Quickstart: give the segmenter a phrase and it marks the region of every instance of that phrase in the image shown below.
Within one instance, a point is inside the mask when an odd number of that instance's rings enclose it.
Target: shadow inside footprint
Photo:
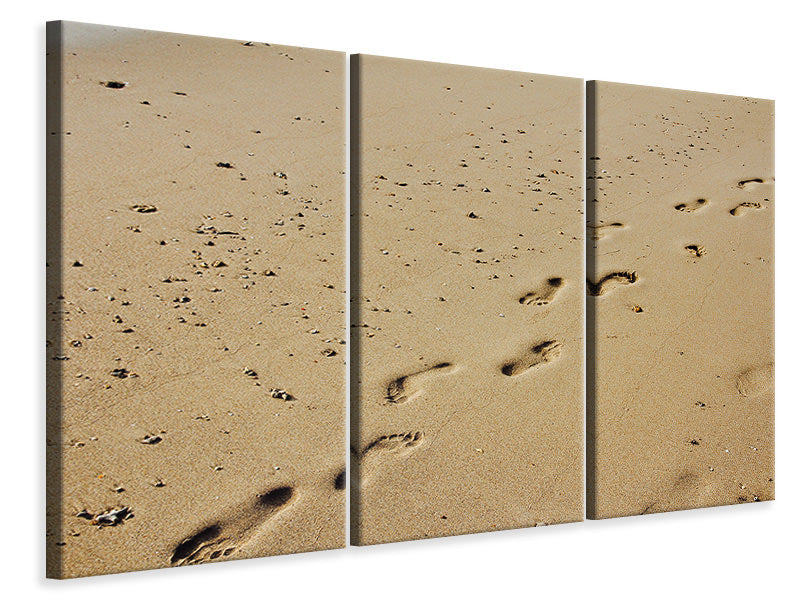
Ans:
[[[346,487],[346,469],[342,469],[336,476],[334,480],[334,489],[339,490],[344,490]]]
[[[283,486],[258,495],[254,502],[232,509],[230,513],[215,523],[204,527],[177,545],[174,549],[170,558],[170,565],[186,565],[202,563],[228,557],[251,541],[261,526],[292,500],[294,493],[293,487]]]
[[[501,371],[505,376],[514,377],[520,375],[537,366],[551,361],[557,358],[561,355],[561,344],[554,340],[550,340],[541,343],[533,347],[524,355],[513,361],[507,363],[501,367]]]
[[[533,305],[540,306],[549,304],[553,299],[558,291],[564,284],[564,279],[560,277],[554,277],[548,279],[543,285],[519,298],[519,303],[525,305]]]
[[[212,540],[218,537],[220,533],[220,526],[215,524],[205,528],[179,544],[173,552],[170,562],[174,564],[187,558],[196,552],[203,544]]]
[[[385,401],[394,404],[400,404],[415,399],[423,394],[424,390],[421,386],[428,380],[436,376],[452,373],[456,371],[457,367],[451,363],[447,362],[442,362],[422,371],[397,378],[387,386]]]

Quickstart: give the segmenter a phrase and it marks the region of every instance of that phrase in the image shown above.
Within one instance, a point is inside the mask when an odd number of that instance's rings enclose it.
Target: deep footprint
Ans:
[[[752,178],[750,179],[742,180],[737,183],[738,188],[744,189],[765,183],[762,178]]]
[[[531,348],[525,355],[505,364],[501,367],[501,371],[505,376],[515,377],[524,373],[538,366],[552,361],[558,358],[561,354],[561,344],[553,340],[549,340],[541,343]]]
[[[451,373],[457,370],[456,366],[448,362],[442,362],[432,367],[416,373],[404,376],[394,380],[388,385],[385,399],[388,403],[399,404],[415,399],[422,395],[424,391],[421,386],[426,381],[434,377]]]
[[[750,209],[755,210],[761,209],[763,208],[761,204],[757,202],[742,202],[734,208],[729,211],[731,215],[736,216],[740,216],[745,213]]]
[[[675,210],[682,212],[692,213],[702,208],[708,204],[707,200],[703,198],[701,198],[689,203],[682,203],[675,206]]]
[[[590,296],[600,296],[622,285],[629,285],[637,282],[639,278],[636,272],[619,271],[610,273],[601,278],[598,282],[594,283],[587,279],[587,289]]]
[[[557,293],[564,285],[564,279],[560,277],[555,277],[549,279],[537,289],[530,292],[519,298],[519,303],[525,305],[532,305],[540,306],[549,304],[553,300]]]
[[[227,558],[250,542],[262,525],[291,502],[294,496],[294,491],[291,487],[283,486],[258,495],[254,501],[239,507],[217,522],[204,527],[177,545],[171,554],[170,563],[175,566],[197,564]]]

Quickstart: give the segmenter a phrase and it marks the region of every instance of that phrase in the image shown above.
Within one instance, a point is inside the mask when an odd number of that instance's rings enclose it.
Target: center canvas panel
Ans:
[[[583,89],[582,80],[369,56],[355,56],[352,63],[352,320],[353,334],[351,462],[354,474],[351,522],[352,542],[361,545],[580,521],[583,507],[583,229]]]

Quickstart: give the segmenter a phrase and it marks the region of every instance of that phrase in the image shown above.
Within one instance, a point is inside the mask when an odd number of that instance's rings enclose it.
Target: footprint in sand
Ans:
[[[677,210],[681,212],[692,213],[702,208],[708,204],[707,200],[703,198],[700,198],[692,202],[679,204],[674,207],[676,211]]]
[[[381,436],[372,442],[361,452],[359,459],[361,475],[359,483],[363,483],[388,460],[405,457],[421,447],[425,439],[424,433],[420,431],[411,432]]]
[[[249,543],[263,524],[291,503],[295,495],[292,487],[284,486],[269,491],[257,496],[255,500],[238,507],[216,522],[202,528],[176,546],[171,555],[170,562],[173,566],[179,566],[203,563],[228,558]]]
[[[619,271],[610,273],[604,276],[598,281],[595,284],[587,279],[587,287],[589,295],[596,296],[600,296],[622,285],[629,285],[637,282],[639,278],[636,272]]]
[[[585,226],[591,231],[590,239],[595,240],[599,240],[605,237],[613,231],[613,230],[626,228],[624,224],[615,221],[614,223],[598,225],[589,225]]]
[[[766,393],[774,389],[774,363],[771,362],[761,366],[748,369],[740,373],[736,378],[736,387],[739,394],[744,397],[757,397]]]
[[[736,216],[740,216],[744,214],[750,210],[756,210],[764,208],[760,203],[756,202],[743,202],[738,205],[729,211],[731,215]]]
[[[523,355],[512,361],[507,363],[501,367],[501,371],[504,375],[514,377],[522,374],[535,367],[552,361],[558,358],[561,354],[561,344],[553,340],[549,340],[541,343],[531,348]]]
[[[457,367],[451,363],[447,362],[442,362],[422,371],[407,375],[394,380],[388,385],[385,399],[387,403],[400,404],[418,398],[425,392],[421,386],[427,381],[437,376],[449,374],[456,371]]]
[[[549,279],[536,289],[519,298],[519,303],[525,305],[532,305],[541,306],[549,304],[553,300],[557,293],[564,285],[564,279],[560,277],[549,278]]]
[[[766,183],[763,178],[752,178],[748,179],[742,180],[737,183],[737,187],[741,189],[747,189],[761,185]]]

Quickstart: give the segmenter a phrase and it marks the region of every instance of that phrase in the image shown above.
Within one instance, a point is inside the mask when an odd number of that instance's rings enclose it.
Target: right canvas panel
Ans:
[[[588,82],[587,97],[587,517],[596,519],[774,499],[774,102],[767,100],[601,82]]]

